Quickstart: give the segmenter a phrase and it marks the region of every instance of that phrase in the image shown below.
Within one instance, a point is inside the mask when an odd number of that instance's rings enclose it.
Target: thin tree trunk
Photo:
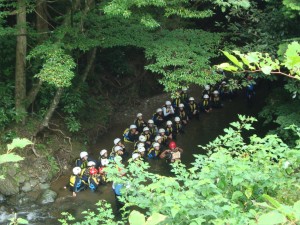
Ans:
[[[90,52],[87,57],[88,57],[87,64],[83,74],[81,78],[81,81],[82,83],[85,82],[90,72],[95,60],[96,56],[96,54],[97,48],[95,48],[97,47],[93,48]]]
[[[39,127],[38,131],[37,131],[35,136],[43,130],[44,128],[49,126],[49,122],[52,117],[52,116],[60,101],[60,99],[62,95],[64,89],[62,88],[58,88],[55,95],[47,112],[47,113]]]
[[[26,109],[28,109],[30,105],[34,102],[39,91],[41,87],[43,82],[40,80],[38,80],[38,83],[34,84],[33,85],[26,98]]]
[[[26,0],[18,0],[17,3],[18,5],[16,18],[17,20],[18,34],[17,34],[16,57],[15,80],[15,103],[16,113],[20,113],[22,121],[24,122],[25,118],[26,108],[25,109],[26,87],[26,53],[27,49],[26,24]]]

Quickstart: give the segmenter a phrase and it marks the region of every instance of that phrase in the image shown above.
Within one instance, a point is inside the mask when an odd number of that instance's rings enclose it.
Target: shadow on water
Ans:
[[[183,148],[184,152],[182,156],[182,162],[188,166],[194,159],[193,154],[206,154],[197,145],[204,145],[213,140],[219,135],[223,133],[223,129],[228,127],[229,123],[238,120],[238,114],[240,114],[257,117],[258,112],[263,108],[266,90],[258,90],[252,108],[247,104],[244,93],[241,93],[231,101],[224,102],[224,108],[220,109],[214,110],[209,114],[201,114],[200,120],[193,120],[187,127],[184,134],[180,135],[177,141],[177,145]],[[58,193],[58,200],[47,208],[52,218],[42,222],[38,222],[34,224],[59,224],[56,219],[61,217],[60,212],[65,211],[72,213],[76,218],[82,218],[81,212],[88,209],[95,210],[96,208],[95,203],[102,199],[107,201],[112,204],[114,212],[116,212],[115,199],[110,183],[100,187],[97,193],[93,193],[88,190],[78,194],[76,198],[71,197],[71,193],[63,188],[69,179],[69,176],[62,176],[52,184],[51,188]],[[132,110],[133,118],[126,117],[115,125],[108,133],[98,139],[95,145],[91,146],[93,158],[98,158],[99,151],[105,148],[110,151],[113,144],[113,140],[117,137],[121,137],[124,129],[132,123],[136,110]],[[162,175],[171,175],[170,171],[170,167],[166,164],[164,160],[150,160],[151,172],[158,173]],[[147,106],[142,113],[145,115],[144,119],[148,119],[152,114],[166,99],[159,98],[160,102],[155,104],[151,107]],[[260,135],[264,134],[266,129],[260,124],[256,122],[255,126],[256,128],[255,132]],[[200,90],[195,89],[191,91],[191,95],[195,96],[200,96]]]

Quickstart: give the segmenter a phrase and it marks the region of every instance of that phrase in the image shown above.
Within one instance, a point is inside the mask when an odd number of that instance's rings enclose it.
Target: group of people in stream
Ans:
[[[188,95],[188,88],[184,88],[176,93],[171,101],[166,101],[164,105],[156,110],[152,117],[148,121],[144,120],[142,113],[138,113],[134,122],[123,132],[123,140],[116,138],[113,142],[114,144],[110,152],[104,148],[100,151],[98,160],[91,159],[86,151],[80,152],[80,158],[77,159],[68,185],[74,196],[79,192],[88,189],[95,192],[99,186],[106,183],[106,175],[104,169],[108,164],[117,162],[116,160],[123,162],[128,159],[132,161],[144,160],[147,158],[150,160],[161,159],[165,160],[169,163],[173,163],[181,160],[183,149],[177,146],[176,141],[179,135],[184,134],[185,127],[193,120],[198,120],[201,113],[209,113],[214,109],[223,107],[222,101],[227,98],[231,98],[232,93],[227,86],[226,81],[223,81],[213,87],[209,85],[205,85],[200,101],[196,102],[194,97]],[[120,196],[120,185],[113,183],[113,189],[116,196]],[[131,142],[134,150],[129,150],[124,146]]]

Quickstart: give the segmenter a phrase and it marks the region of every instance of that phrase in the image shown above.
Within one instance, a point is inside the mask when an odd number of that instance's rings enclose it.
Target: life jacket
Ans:
[[[89,169],[91,168],[85,168],[81,170],[80,176],[83,181],[88,182],[89,173]]]
[[[159,115],[161,114],[155,113],[154,112],[153,117],[154,122],[163,120],[164,118],[163,114]]]
[[[142,135],[146,137],[146,141],[150,141],[151,137],[150,128],[148,134],[146,134],[143,132],[142,131]]]
[[[220,101],[220,97],[218,96],[213,96],[213,102],[215,102],[215,103]]]
[[[209,100],[205,99],[204,101],[203,99],[202,106],[205,107],[209,105]]]
[[[182,102],[187,102],[188,100],[188,94],[183,92],[181,94],[181,98]]]
[[[195,112],[193,111],[197,110],[197,105],[194,101],[192,104],[190,102],[188,105],[190,109],[191,112]]]
[[[155,137],[157,133],[157,129],[156,125],[153,125],[153,127],[149,127],[149,132],[151,135],[153,139],[154,135]]]
[[[129,143],[133,143],[134,141],[134,139],[133,141],[130,133],[130,129],[128,128],[127,127],[123,133],[124,141]]]
[[[157,150],[153,147],[149,149],[148,157],[151,158],[155,158],[159,155],[160,151],[161,150]]]
[[[95,176],[89,176],[88,180],[89,188],[93,191],[94,191],[98,188],[99,184],[99,177]]]
[[[144,121],[142,120],[136,119],[134,122],[137,127],[138,130],[142,130],[144,126],[145,127],[146,126]]]
[[[181,120],[186,120],[187,118],[187,116],[185,110],[179,110],[179,116]]]
[[[183,103],[182,102],[181,98],[179,97],[178,97],[174,99],[173,102],[173,106],[175,107],[179,107],[179,104]]]
[[[166,144],[167,140],[168,137],[165,135],[160,137],[162,137],[162,144]]]
[[[181,131],[182,127],[182,124],[178,123],[175,123],[174,128],[176,129],[174,129],[177,134]]]
[[[83,161],[82,159],[78,158],[77,160],[76,158],[75,165],[77,167],[81,167],[79,168],[83,169],[87,167],[87,162],[88,160]]]
[[[79,176],[73,175],[71,175],[70,178],[69,184],[71,188],[75,190],[75,191],[79,189],[82,185],[83,184],[82,181]]]
[[[173,128],[171,127],[166,127],[166,131],[167,135],[169,135],[173,133]]]

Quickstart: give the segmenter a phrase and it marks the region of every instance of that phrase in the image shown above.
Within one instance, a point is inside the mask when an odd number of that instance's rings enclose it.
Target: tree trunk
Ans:
[[[39,42],[41,42],[48,38],[48,32],[49,30],[48,23],[49,25],[48,18],[46,11],[47,4],[46,0],[36,0],[36,28],[39,35]]]
[[[59,103],[63,92],[63,88],[58,88],[55,95],[47,112],[46,115],[43,120],[39,127],[38,131],[37,131],[35,136],[43,130],[44,128],[49,126],[49,122],[53,114]]]
[[[82,83],[86,81],[87,77],[89,74],[94,63],[96,55],[97,48],[93,48],[89,53],[87,57],[88,57],[87,62],[87,64],[84,72],[81,78],[81,81]]]
[[[17,3],[18,4],[17,13],[16,18],[17,16],[17,23],[18,31],[17,35],[16,56],[15,81],[15,103],[16,113],[20,113],[22,121],[24,122],[25,118],[26,108],[25,109],[26,87],[26,54],[27,48],[26,25],[26,0],[18,0]]]

